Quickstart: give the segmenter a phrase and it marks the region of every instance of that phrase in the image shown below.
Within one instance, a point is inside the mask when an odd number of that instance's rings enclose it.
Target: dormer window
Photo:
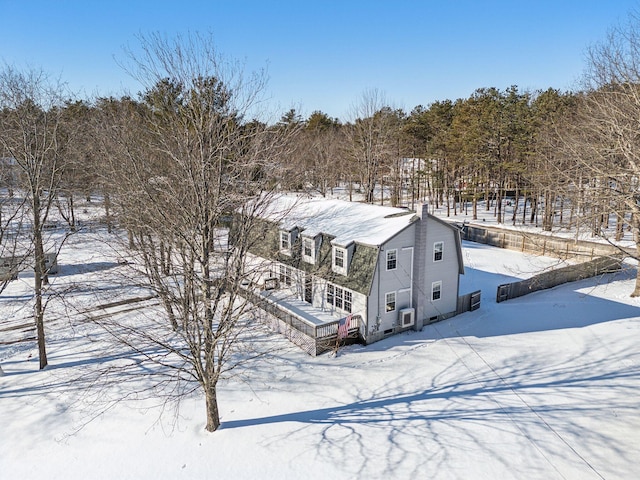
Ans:
[[[281,231],[280,234],[280,250],[290,250],[291,246],[290,237],[290,233],[286,231]]]
[[[333,263],[332,261],[333,271],[346,275],[347,273],[347,250],[343,248],[334,246],[332,251],[333,253],[332,257]]]
[[[278,244],[280,253],[288,256],[292,256],[294,248],[299,248],[299,245],[296,247],[298,240],[298,231],[297,226],[289,230],[282,228],[279,231]]]
[[[315,264],[316,244],[314,238],[304,238],[303,236],[302,243],[302,256],[304,261],[308,263]]]

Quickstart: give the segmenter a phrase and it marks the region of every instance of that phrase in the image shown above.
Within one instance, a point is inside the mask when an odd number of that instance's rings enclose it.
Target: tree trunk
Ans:
[[[478,197],[477,184],[478,183],[474,184],[473,196],[472,217],[473,221],[478,219]]]
[[[496,203],[497,219],[497,223],[502,225],[503,221],[502,208],[503,207],[502,202],[503,204],[503,189],[501,184],[499,184],[496,194]]]
[[[513,210],[512,219],[512,225],[515,226],[517,222],[517,218],[519,202],[519,195],[520,197],[519,189],[519,185],[517,182],[516,186],[514,198]]]
[[[543,225],[542,227],[544,231],[552,231],[554,218],[555,199],[548,188],[544,193],[544,197],[545,201],[543,219]]]
[[[206,415],[207,419],[206,430],[210,432],[214,432],[218,429],[220,425],[219,412],[217,402],[216,388],[215,385],[205,388],[206,402]]]
[[[45,276],[44,257],[44,249],[40,219],[35,215],[34,222],[34,294],[35,298],[34,313],[34,318],[36,326],[37,341],[39,353],[39,368],[44,369],[48,364],[46,349],[44,324],[43,285]],[[40,212],[39,197],[34,195],[34,212]]]
[[[640,219],[635,212],[632,214],[631,221],[633,226],[634,238],[635,240],[640,232]],[[631,294],[631,297],[636,297],[640,296],[640,266],[637,270],[636,280],[634,290]],[[636,258],[640,260],[640,243],[636,242]]]
[[[77,226],[75,216],[75,209],[74,196],[72,192],[68,191],[64,194],[64,199],[66,206],[66,211],[61,202],[59,194],[56,198],[55,201],[58,211],[69,227],[71,232],[75,232],[77,230]]]
[[[620,241],[623,239],[624,235],[624,213],[620,215],[620,209],[616,214],[616,230],[615,239],[616,241]]]
[[[42,298],[41,287],[42,282],[36,278],[36,290],[40,290],[40,294],[36,294],[34,312],[37,334],[37,340],[39,355],[39,369],[41,370],[45,368],[48,364],[46,349],[44,325],[44,314]]]
[[[77,228],[75,213],[74,197],[72,193],[71,192],[69,195],[69,209],[70,223],[69,221],[71,231],[74,232],[78,229]]]
[[[105,192],[104,196],[104,200],[105,218],[107,225],[107,231],[108,233],[112,233],[113,229],[111,216],[111,212],[110,208],[111,204],[110,198],[110,194]]]
[[[489,185],[490,182],[487,180],[485,180],[485,194],[484,192],[485,198],[485,209],[488,213],[490,211],[491,203],[491,195]]]
[[[367,186],[366,193],[366,203],[373,204],[375,200],[374,197],[374,188],[376,187],[370,186],[372,187]]]
[[[631,297],[639,297],[640,295],[640,269],[638,269],[638,273],[636,277],[635,287],[633,293],[632,291]]]

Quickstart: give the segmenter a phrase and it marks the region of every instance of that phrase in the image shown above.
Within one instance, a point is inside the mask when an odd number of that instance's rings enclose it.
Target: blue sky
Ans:
[[[274,108],[283,111],[293,106],[305,116],[317,109],[344,120],[365,90],[375,88],[383,92],[391,105],[407,110],[438,100],[464,98],[480,87],[506,88],[513,84],[522,89],[574,89],[585,64],[586,47],[604,39],[608,29],[627,18],[629,12],[638,6],[638,0],[520,0],[333,1],[163,0],[148,1],[0,0],[0,61],[20,67],[29,65],[59,76],[82,95],[118,95],[125,89],[135,93],[141,89],[117,64],[114,58],[123,58],[123,45],[137,46],[136,35],[159,31],[168,35],[191,32],[213,33],[218,50],[227,57],[245,61],[248,71],[266,67],[269,75],[268,95]]]

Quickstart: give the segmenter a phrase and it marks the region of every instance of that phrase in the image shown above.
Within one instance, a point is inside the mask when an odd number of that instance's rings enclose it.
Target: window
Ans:
[[[304,239],[303,240],[303,254],[308,257],[312,257],[314,249],[313,248],[313,240],[311,239],[306,238]]]
[[[434,243],[434,249],[433,258],[434,262],[441,261],[443,258],[443,243],[445,243],[441,241],[439,242]]]
[[[350,291],[341,287],[328,283],[327,286],[327,293],[326,297],[327,303],[345,311],[351,313],[352,311],[353,293]]]
[[[391,293],[386,293],[385,297],[385,301],[386,305],[385,310],[387,312],[391,312],[395,310],[396,308],[396,293],[394,292],[389,292]]]
[[[347,251],[345,248],[337,247],[334,246],[332,250],[332,270],[337,273],[344,275],[347,275],[347,266],[348,262]]]
[[[394,249],[392,250],[388,250],[386,253],[386,269],[389,270],[395,270],[397,265],[397,251],[398,250]]]
[[[309,263],[315,263],[315,243],[314,239],[308,238],[303,238],[302,242],[303,252],[303,260]]]
[[[280,249],[283,250],[290,250],[290,236],[289,232],[284,231],[280,231]]]
[[[285,265],[280,264],[278,269],[276,273],[279,279],[281,285],[291,286],[293,282],[292,281],[292,268]]]
[[[432,302],[441,298],[441,293],[442,283],[441,281],[437,281],[432,283]]]
[[[343,309],[351,314],[352,310],[352,292],[348,290],[344,289],[344,304]]]
[[[326,299],[328,304],[333,305],[334,303],[335,292],[335,288],[333,284],[328,284],[327,287],[327,295]]]
[[[335,295],[334,304],[336,308],[338,308],[342,309],[343,307],[344,291],[341,287],[336,287],[335,290]]]

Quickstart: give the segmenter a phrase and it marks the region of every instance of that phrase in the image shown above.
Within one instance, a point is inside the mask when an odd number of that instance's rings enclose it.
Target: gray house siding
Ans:
[[[398,326],[399,310],[412,306],[412,281],[415,232],[415,224],[413,224],[383,244],[379,251],[370,296],[368,314],[369,320],[366,341],[370,343],[395,332]],[[396,269],[387,270],[387,251],[396,251]],[[395,294],[395,308],[391,311],[387,311],[386,304],[387,296],[391,293]]]
[[[422,300],[424,301],[424,319],[425,323],[455,314],[457,306],[460,267],[459,263],[458,246],[459,238],[455,238],[460,234],[450,226],[442,223],[429,216],[427,220],[425,254],[425,275],[424,282],[421,286],[424,293]],[[440,298],[432,301],[432,287],[434,282],[441,282]],[[442,260],[438,261],[434,260],[434,245],[442,241]]]

